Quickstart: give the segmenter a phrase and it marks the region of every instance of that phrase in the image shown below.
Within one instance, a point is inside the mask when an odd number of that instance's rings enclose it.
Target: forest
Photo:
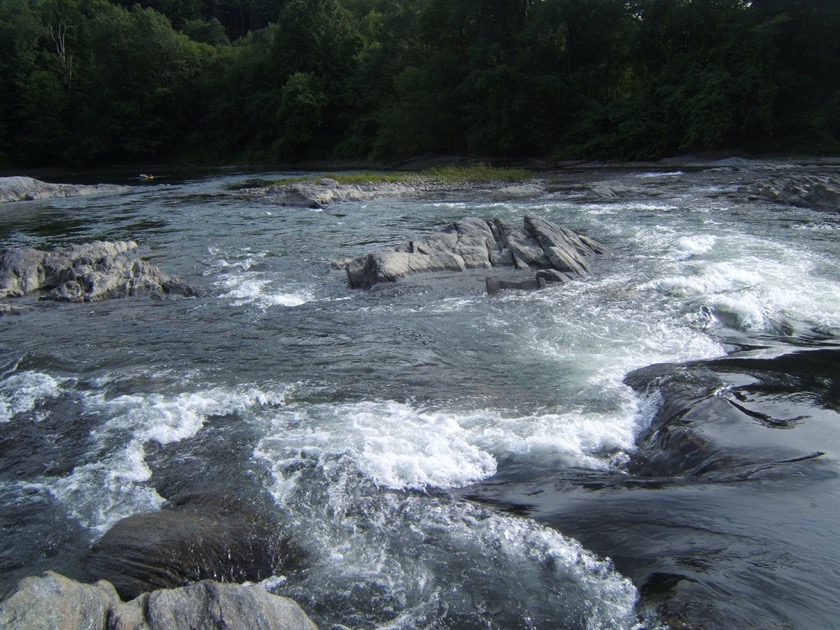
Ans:
[[[238,164],[291,164],[317,160],[368,160],[387,165],[422,155],[470,155],[506,158],[640,160],[692,153],[726,151],[754,154],[828,154],[840,151],[840,3],[835,0],[351,0],[81,0],[0,0],[0,166],[7,168],[56,165],[77,166],[155,163]]]

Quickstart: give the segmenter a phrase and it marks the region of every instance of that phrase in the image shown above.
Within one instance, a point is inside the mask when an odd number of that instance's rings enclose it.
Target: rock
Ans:
[[[307,182],[275,186],[269,188],[266,194],[268,200],[279,205],[319,209],[332,203],[344,201],[362,201],[382,196],[401,194],[407,191],[406,187],[396,184],[384,184],[360,186],[356,185],[343,185],[330,178],[323,178],[317,182]]]
[[[743,188],[741,192],[753,199],[764,200],[769,202],[827,211],[840,211],[840,182],[829,176],[801,175],[787,178],[776,178],[757,181]]]
[[[185,628],[205,628],[263,630],[317,630],[316,626],[294,600],[268,593],[258,586],[221,584],[213,581],[203,581],[178,589],[157,591],[142,596],[132,604],[144,612],[149,630]],[[126,625],[125,630],[139,627]]]
[[[70,197],[95,194],[115,193],[125,191],[129,187],[102,184],[96,185],[53,184],[23,176],[15,176],[13,177],[0,177],[0,203],[4,202],[27,201],[41,199]]]
[[[22,580],[14,591],[0,605],[0,627],[18,630],[66,630],[96,628],[111,630],[173,630],[181,628],[212,629],[317,630],[316,626],[294,600],[269,593],[257,585],[232,585],[206,581],[175,589],[153,591],[126,603],[122,602],[111,584],[106,581],[89,584],[79,583],[48,570],[41,577],[30,577]]]
[[[140,258],[138,246],[135,242],[108,242],[96,241],[91,243],[57,248],[49,252],[28,248],[0,249],[0,298],[15,297],[38,291],[45,291],[48,299],[73,302],[88,302],[111,298],[144,295],[160,296],[172,294],[195,296],[198,292],[181,280],[164,273],[156,267]]]
[[[122,598],[131,599],[154,589],[177,587],[205,579],[227,582],[259,581],[300,563],[300,555],[276,530],[274,526],[244,503],[210,494],[192,493],[178,499],[173,508],[153,513],[134,515],[120,521],[96,543],[88,557],[86,568],[90,579],[105,579],[112,583]]]
[[[607,248],[593,240],[539,217],[527,215],[522,227],[502,219],[487,220],[475,218],[466,218],[455,222],[444,231],[388,249],[367,254],[351,261],[345,267],[349,286],[353,288],[369,288],[379,282],[391,282],[414,273],[437,271],[460,271],[483,268],[513,268],[525,271],[540,271],[530,279],[500,280],[489,277],[486,281],[487,291],[492,295],[502,289],[513,288],[527,289],[544,287],[547,282],[563,282],[569,279],[568,274],[584,275],[588,272],[587,257],[608,252]]]
[[[104,628],[109,611],[119,605],[119,598],[112,585],[105,582],[94,584],[81,584],[51,571],[47,571],[40,577],[29,577],[20,581],[16,589],[0,605],[0,628],[27,630],[79,629],[90,627]]]
[[[840,382],[837,377],[840,352],[839,348],[820,348],[769,357],[745,353],[678,364],[656,364],[637,369],[627,374],[624,381],[645,399],[658,401],[648,424],[637,436],[637,448],[627,465],[628,472],[639,477],[688,479],[701,476],[741,478],[782,465],[819,458],[823,452],[807,449],[808,440],[792,440],[789,436],[772,434],[787,431],[809,421],[820,421],[821,410],[826,410],[823,422],[833,421],[840,408]],[[820,447],[818,439],[812,445]]]
[[[636,198],[660,195],[659,191],[649,188],[645,188],[638,186],[629,185],[619,181],[605,181],[592,185],[589,191],[594,197],[606,200],[619,200],[631,198]]]

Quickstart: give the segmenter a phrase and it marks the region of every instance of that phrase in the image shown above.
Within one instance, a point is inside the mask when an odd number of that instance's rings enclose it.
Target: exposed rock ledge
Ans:
[[[132,241],[107,242],[97,241],[91,243],[56,248],[50,251],[43,251],[30,248],[0,249],[0,298],[17,297],[42,290],[48,299],[71,302],[89,302],[110,298],[143,295],[161,296],[171,294],[195,296],[198,292],[183,281],[167,274],[139,257],[138,244]]]
[[[826,211],[840,211],[840,181],[830,176],[810,175],[797,175],[799,176],[775,178],[757,181],[743,188],[741,192],[746,194],[750,199],[768,201],[781,204]]]
[[[257,585],[224,584],[208,580],[179,588],[145,593],[128,602],[122,602],[111,584],[103,580],[93,584],[79,583],[48,570],[42,576],[25,578],[11,595],[0,604],[0,627],[18,630],[44,630],[94,628],[106,630],[174,630],[179,628],[273,630],[318,630],[316,626],[294,600],[269,593]]]
[[[278,185],[260,189],[249,189],[246,194],[261,194],[269,202],[284,206],[313,208],[318,209],[333,203],[348,201],[362,201],[385,197],[396,197],[415,194],[435,194],[447,192],[471,190],[481,190],[484,195],[490,192],[496,197],[509,198],[536,197],[545,191],[542,182],[535,181],[519,184],[508,184],[501,182],[482,183],[458,182],[441,182],[407,177],[405,182],[378,182],[353,185],[340,183],[332,178],[323,178],[318,181]]]
[[[71,197],[87,195],[120,192],[125,191],[129,187],[103,184],[93,185],[54,184],[23,176],[14,176],[12,177],[0,177],[0,203],[9,202],[56,198]]]
[[[391,282],[413,273],[475,269],[505,268],[537,272],[532,280],[510,283],[487,278],[487,292],[493,294],[504,288],[540,288],[548,282],[564,282],[572,277],[585,275],[590,270],[585,258],[592,255],[605,253],[608,249],[600,243],[534,215],[525,215],[523,228],[505,219],[486,220],[477,218],[467,218],[457,221],[443,232],[430,235],[403,245],[364,255],[349,262],[345,266],[349,286],[353,288],[369,288],[379,282]]]

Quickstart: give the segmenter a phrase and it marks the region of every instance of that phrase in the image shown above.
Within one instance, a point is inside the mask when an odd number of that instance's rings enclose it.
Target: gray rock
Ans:
[[[55,198],[72,197],[76,196],[122,192],[129,189],[128,187],[102,184],[96,185],[52,184],[28,177],[22,176],[0,177],[0,203]]]
[[[40,577],[29,577],[20,581],[16,589],[0,605],[0,628],[12,630],[40,630],[104,628],[109,611],[119,603],[119,598],[112,585],[105,582],[94,584],[81,584],[48,570]]]
[[[343,185],[330,178],[323,178],[317,182],[307,182],[269,187],[266,195],[267,199],[273,203],[284,206],[300,207],[318,209],[330,204],[343,201],[362,201],[390,194],[398,194],[403,191],[397,187],[381,186],[371,186]]]
[[[349,286],[353,288],[369,288],[379,282],[391,282],[414,273],[437,271],[459,271],[482,268],[512,268],[529,271],[542,270],[546,272],[526,280],[487,280],[488,293],[494,294],[505,288],[540,288],[547,283],[567,281],[567,274],[585,275],[589,269],[585,259],[591,255],[607,253],[607,248],[599,243],[539,217],[527,215],[522,226],[503,219],[486,220],[475,218],[467,218],[457,221],[442,232],[377,252],[368,253],[349,262],[345,267]]]
[[[526,229],[506,220],[496,219],[497,233],[503,247],[510,251],[516,268],[524,270],[535,267],[540,268],[546,267],[550,264],[540,244]]]
[[[276,530],[274,526],[253,509],[241,502],[211,494],[192,493],[175,500],[173,508],[151,513],[135,515],[121,520],[96,543],[87,559],[86,568],[91,580],[104,579],[112,583],[122,599],[132,599],[143,593],[157,589],[178,587],[205,579],[227,582],[259,581],[298,564],[301,556]]]
[[[105,630],[179,630],[185,628],[200,630],[230,629],[257,630],[318,630],[316,626],[294,600],[271,594],[256,585],[234,585],[203,581],[178,589],[153,591],[126,603],[122,602],[111,584],[104,580],[94,584],[82,584],[50,571],[40,576],[23,579],[14,591],[0,605],[0,628],[19,630],[87,630],[97,628]]]
[[[211,581],[203,581],[180,589],[159,591],[142,596],[145,600],[141,606],[146,612],[150,630],[185,628],[239,628],[252,630],[317,630],[316,626],[294,600],[269,594],[258,587],[223,584]]]
[[[776,178],[757,181],[742,189],[741,192],[746,194],[751,198],[787,205],[826,211],[840,211],[840,182],[829,176],[805,175],[798,175],[785,178]]]
[[[46,292],[45,298],[61,301],[87,302],[119,297],[175,294],[194,297],[198,291],[179,279],[164,273],[156,267],[140,258],[138,244],[131,242],[96,242],[44,251],[28,248],[0,249],[0,298],[17,297],[38,291]]]

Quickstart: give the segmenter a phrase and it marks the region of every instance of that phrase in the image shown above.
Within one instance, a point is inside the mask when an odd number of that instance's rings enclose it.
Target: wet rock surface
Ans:
[[[229,498],[203,493],[187,493],[175,500],[172,508],[152,513],[134,515],[120,521],[95,544],[86,563],[87,573],[92,580],[105,579],[112,583],[122,598],[131,599],[151,590],[179,587],[201,580],[210,579],[221,582],[260,581],[299,564],[300,555],[269,521],[248,505]]]
[[[0,249],[0,298],[17,297],[36,292],[43,292],[46,299],[69,302],[88,302],[114,298],[144,295],[162,296],[169,295],[196,296],[198,291],[183,281],[165,273],[150,263],[140,258],[138,244],[132,241],[95,242],[58,248],[48,251],[25,248]]]
[[[789,435],[776,434],[778,439],[771,439],[766,429],[788,430],[806,422],[814,415],[813,407],[840,412],[840,352],[836,349],[820,349],[766,358],[736,356],[684,364],[658,364],[636,370],[626,376],[625,383],[646,396],[657,395],[659,403],[654,419],[638,439],[639,447],[628,468],[631,473],[643,477],[673,478],[705,475],[750,476],[761,470],[820,456],[822,452],[797,450]],[[763,452],[757,449],[756,444],[766,445]]]

